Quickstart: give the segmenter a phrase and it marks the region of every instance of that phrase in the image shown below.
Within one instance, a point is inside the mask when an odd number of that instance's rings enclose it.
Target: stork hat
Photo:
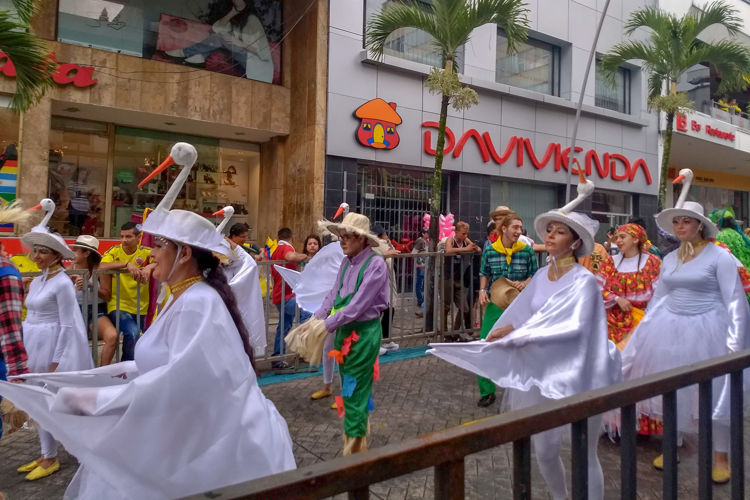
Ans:
[[[537,216],[534,222],[534,228],[540,238],[544,239],[547,227],[550,222],[559,222],[564,224],[577,234],[580,239],[581,244],[574,252],[575,257],[584,257],[592,254],[594,250],[594,238],[599,226],[599,222],[582,213],[576,212],[571,212],[567,213],[560,210],[553,210]]]
[[[99,240],[95,237],[91,235],[80,235],[73,244],[69,245],[72,247],[76,247],[91,251],[95,253],[101,257],[101,253],[98,251],[99,245]]]
[[[169,211],[159,210],[151,212],[142,226],[142,231],[157,236],[182,244],[212,252],[225,257],[228,250],[224,238],[209,220],[199,215],[189,211],[174,209]]]
[[[376,235],[371,232],[370,222],[369,218],[361,214],[348,212],[340,224],[327,221],[323,221],[319,224],[335,235],[340,237],[341,232],[353,233],[365,237],[367,245],[377,248],[380,244],[380,240]]]
[[[703,236],[710,239],[714,239],[718,232],[718,228],[708,217],[704,215],[704,211],[703,207],[700,203],[691,201],[685,201],[680,208],[670,208],[662,210],[656,217],[657,223],[662,230],[674,236],[673,224],[672,222],[675,217],[686,216],[697,220],[702,223],[704,227],[702,232]]]
[[[22,243],[30,248],[37,246],[44,246],[60,254],[64,260],[72,260],[75,256],[62,237],[56,233],[51,233],[49,229],[45,226],[35,226],[27,233],[21,237]]]

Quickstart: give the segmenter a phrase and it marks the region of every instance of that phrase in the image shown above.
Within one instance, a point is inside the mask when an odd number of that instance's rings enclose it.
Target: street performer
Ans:
[[[344,426],[344,443],[343,456],[367,450],[366,437],[368,430],[368,414],[374,407],[372,401],[372,386],[378,375],[378,357],[382,336],[380,315],[389,305],[389,283],[385,260],[373,251],[379,244],[378,238],[370,232],[370,221],[366,216],[355,213],[348,213],[341,223],[323,223],[327,229],[338,236],[343,251],[346,256],[342,263],[334,285],[315,314],[316,319],[323,320],[329,335],[335,335],[334,348],[329,355],[338,361],[341,375],[342,393],[336,400],[340,416],[343,408]]]

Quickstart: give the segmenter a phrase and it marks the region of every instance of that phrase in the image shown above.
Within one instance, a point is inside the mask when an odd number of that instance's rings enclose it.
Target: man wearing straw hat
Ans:
[[[321,224],[331,232],[337,235],[346,258],[342,262],[335,284],[315,314],[316,320],[323,320],[330,336],[335,331],[334,348],[329,355],[339,362],[343,394],[336,398],[339,415],[344,417],[344,455],[365,451],[367,447],[368,419],[369,412],[374,408],[372,401],[372,385],[379,375],[377,362],[382,336],[380,314],[389,307],[389,279],[385,261],[372,250],[380,245],[378,238],[370,232],[370,221],[366,216],[349,212],[340,223],[325,222]]]

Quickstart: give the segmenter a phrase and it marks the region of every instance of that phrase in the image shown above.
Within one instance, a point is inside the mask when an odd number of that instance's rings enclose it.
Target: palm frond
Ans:
[[[29,24],[36,10],[36,3],[32,0],[11,0],[17,16],[20,21],[25,24]]]
[[[600,60],[600,74],[613,84],[618,70],[625,62],[639,60],[644,62],[644,65],[656,65],[661,61],[658,53],[654,47],[643,42],[635,41],[627,41],[615,45],[609,52],[602,56]]]
[[[47,50],[43,40],[28,32],[27,26],[13,21],[7,11],[0,11],[0,51],[5,52],[16,68],[16,90],[11,99],[10,108],[17,111],[25,111],[37,103],[52,85],[51,75],[56,65],[53,61],[47,57]]]
[[[383,57],[387,40],[392,33],[401,28],[414,28],[424,31],[437,39],[439,32],[434,13],[413,1],[406,3],[394,3],[388,4],[376,15],[368,23],[365,34],[365,45],[376,57]]]
[[[706,5],[698,14],[694,15],[695,23],[693,27],[694,32],[691,34],[694,39],[703,31],[707,28],[716,24],[722,25],[728,30],[731,35],[738,33],[743,27],[743,20],[738,16],[736,10],[723,0],[716,0]]]
[[[475,28],[488,23],[495,23],[504,30],[507,41],[507,47],[508,53],[516,52],[518,43],[526,41],[529,24],[528,15],[529,11],[522,0],[479,0],[469,4],[466,13],[468,24]]]
[[[674,21],[673,16],[655,7],[644,7],[633,12],[623,27],[625,34],[630,35],[640,27],[648,28],[654,32],[659,33],[666,31]]]

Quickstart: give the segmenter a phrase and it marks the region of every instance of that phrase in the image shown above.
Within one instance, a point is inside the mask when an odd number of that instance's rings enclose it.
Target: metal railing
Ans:
[[[715,101],[711,102],[710,114],[712,117],[737,126],[746,130],[750,130],[750,115],[742,111],[738,111],[728,108],[727,110],[723,109],[726,105],[721,105]]]
[[[464,459],[468,455],[509,443],[513,443],[513,499],[531,499],[531,435],[571,424],[572,499],[584,499],[588,497],[587,479],[587,419],[610,410],[621,409],[621,499],[637,499],[636,446],[636,402],[662,395],[664,412],[663,441],[664,463],[662,489],[664,499],[677,499],[677,431],[676,390],[694,384],[699,384],[699,430],[698,487],[700,500],[710,499],[712,494],[711,463],[712,444],[711,403],[712,379],[729,374],[730,394],[730,413],[731,499],[744,499],[743,382],[743,370],[750,365],[750,349],[710,360],[511,412],[349,456],[211,491],[190,498],[254,499],[310,499],[327,497],[347,492],[350,499],[368,499],[370,485],[427,468],[434,467],[434,490],[436,499],[464,499]]]

